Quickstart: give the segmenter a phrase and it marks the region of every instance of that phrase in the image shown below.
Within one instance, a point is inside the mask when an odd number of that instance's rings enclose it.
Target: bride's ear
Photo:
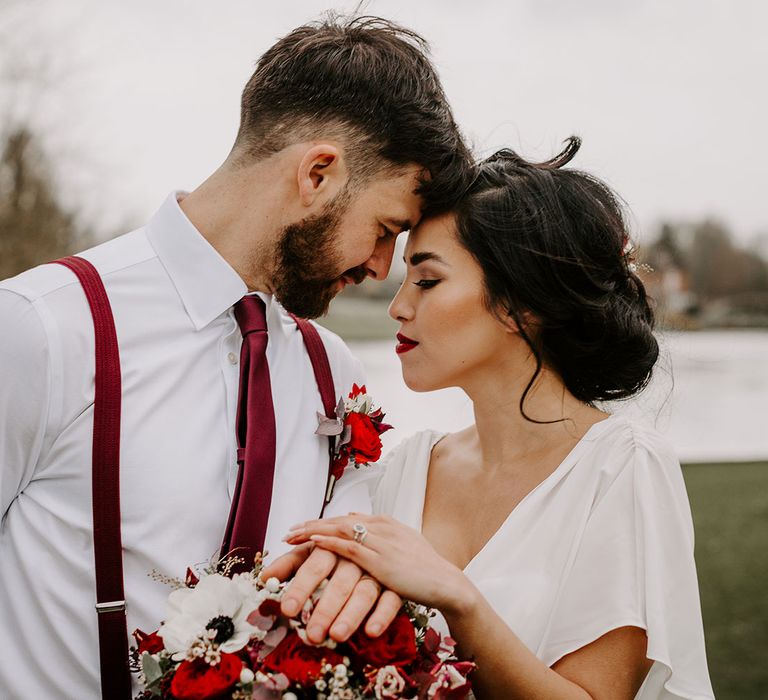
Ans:
[[[529,311],[524,311],[519,314],[517,319],[506,309],[501,309],[499,315],[500,322],[506,329],[508,333],[515,334],[520,334],[521,328],[530,336],[537,323],[537,319],[533,313]]]

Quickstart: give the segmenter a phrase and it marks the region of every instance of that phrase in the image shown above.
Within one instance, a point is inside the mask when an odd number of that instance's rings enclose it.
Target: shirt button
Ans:
[[[231,352],[229,352],[227,356],[228,361],[233,365],[237,364],[238,360],[238,359],[235,353]]]

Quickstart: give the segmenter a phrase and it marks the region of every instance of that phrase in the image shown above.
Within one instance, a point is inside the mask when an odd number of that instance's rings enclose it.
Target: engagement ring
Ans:
[[[353,524],[352,529],[354,534],[353,537],[354,541],[362,545],[368,533],[368,531],[364,524],[358,522]]]

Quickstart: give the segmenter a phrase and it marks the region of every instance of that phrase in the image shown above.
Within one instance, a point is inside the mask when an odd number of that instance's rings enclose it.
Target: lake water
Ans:
[[[651,422],[672,441],[682,461],[728,461],[768,459],[768,331],[697,331],[661,334],[662,356],[651,386],[637,398],[610,408],[611,412],[628,412]],[[458,430],[473,421],[470,400],[458,388],[427,393],[412,393],[403,383],[393,341],[354,342],[349,345],[366,367],[370,391],[396,429],[384,435],[385,448],[389,448],[414,431],[430,428],[446,431]]]

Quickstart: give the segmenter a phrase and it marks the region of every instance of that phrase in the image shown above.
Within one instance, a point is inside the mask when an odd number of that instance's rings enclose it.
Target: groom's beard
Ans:
[[[331,301],[340,289],[339,282],[342,274],[358,284],[367,276],[362,266],[339,274],[340,261],[334,234],[347,207],[347,200],[341,192],[321,213],[285,227],[277,245],[275,273],[273,279],[274,294],[286,310],[302,318],[315,318],[326,313]]]

